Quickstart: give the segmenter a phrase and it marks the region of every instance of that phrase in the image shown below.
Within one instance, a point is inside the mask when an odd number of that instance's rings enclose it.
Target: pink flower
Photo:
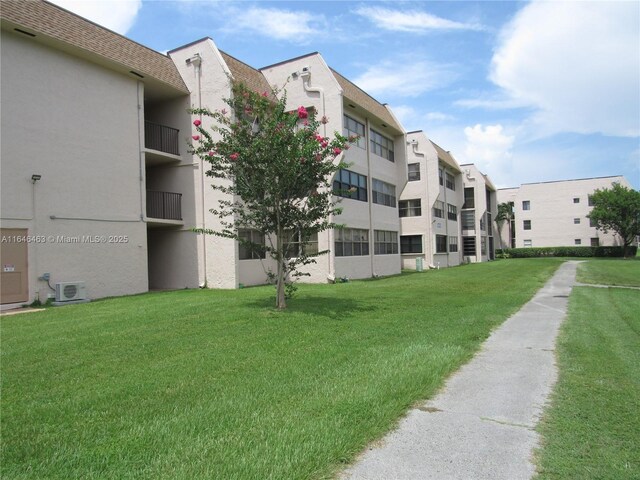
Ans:
[[[302,119],[306,119],[308,117],[308,113],[304,106],[300,106],[297,111],[298,115],[298,118]]]
[[[194,120],[193,124],[197,127],[201,125],[201,121],[199,119],[195,119],[197,120]]]
[[[227,113],[226,109],[224,108],[219,112],[223,115],[226,115]]]
[[[230,160],[235,161],[238,159],[239,155],[238,153],[233,153],[229,156]]]
[[[341,149],[336,147],[336,148],[333,149],[333,152],[335,156],[339,155],[342,151]]]
[[[328,142],[325,140],[324,139],[321,143],[321,147],[324,148],[326,148],[328,146]]]
[[[262,97],[268,97],[268,93],[265,91],[263,92],[262,93]]]
[[[213,157],[215,154],[215,152],[213,151],[209,151],[208,154],[209,157]]]
[[[316,133],[315,138],[318,142],[322,142],[324,139],[321,135],[317,134]]]
[[[198,141],[200,138],[200,136],[198,135],[193,135],[192,138],[194,141]]]
[[[308,126],[309,124],[309,123],[306,119],[303,123],[304,126]]]
[[[323,158],[321,154],[317,154],[315,155],[315,159],[317,162],[321,162],[323,159]]]

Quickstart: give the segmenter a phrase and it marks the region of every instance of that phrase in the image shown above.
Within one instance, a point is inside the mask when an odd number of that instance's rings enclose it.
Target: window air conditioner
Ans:
[[[60,283],[56,283],[55,287],[55,298],[57,302],[61,302],[77,300],[86,300],[86,290],[84,282],[62,282]]]

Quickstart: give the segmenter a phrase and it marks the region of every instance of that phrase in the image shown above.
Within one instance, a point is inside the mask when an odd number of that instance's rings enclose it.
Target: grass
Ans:
[[[559,380],[552,396],[551,407],[547,410],[539,428],[543,440],[538,455],[539,479],[640,479],[640,368],[640,291],[610,288],[576,287],[570,297],[568,317],[561,330],[558,343]],[[593,260],[582,266],[582,275],[599,283],[627,282],[633,269],[640,270],[640,263],[609,260]],[[634,278],[637,284],[639,273]]]
[[[552,274],[561,262],[555,259],[523,259],[473,265],[437,271],[335,285],[303,285],[285,313],[272,309],[274,291],[271,286],[231,291],[176,291],[119,298],[2,318],[2,413],[1,478],[161,478],[288,479],[329,478],[370,443],[388,431],[411,404],[434,394],[447,376],[469,359],[492,330],[530,298]]]
[[[592,259],[579,265],[577,277],[577,281],[582,283],[624,286],[640,286],[640,256],[633,259]]]

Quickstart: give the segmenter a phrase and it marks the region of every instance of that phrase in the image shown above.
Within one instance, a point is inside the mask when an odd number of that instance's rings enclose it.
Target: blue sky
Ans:
[[[53,0],[60,5],[158,51],[163,52],[209,35],[220,49],[257,68],[318,50],[327,63],[379,100],[390,105],[407,130],[424,130],[432,140],[451,152],[460,163],[476,163],[500,188],[531,182],[623,174],[636,189],[640,189],[640,4],[635,1],[478,2],[366,1],[241,1]]]

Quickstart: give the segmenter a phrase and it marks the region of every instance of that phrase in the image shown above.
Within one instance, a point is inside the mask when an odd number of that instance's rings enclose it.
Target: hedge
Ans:
[[[499,258],[523,258],[546,257],[624,257],[624,246],[601,246],[597,247],[585,246],[561,246],[559,247],[536,247],[518,248],[496,249],[496,256]],[[630,246],[628,251],[630,256],[636,256],[638,246]]]

